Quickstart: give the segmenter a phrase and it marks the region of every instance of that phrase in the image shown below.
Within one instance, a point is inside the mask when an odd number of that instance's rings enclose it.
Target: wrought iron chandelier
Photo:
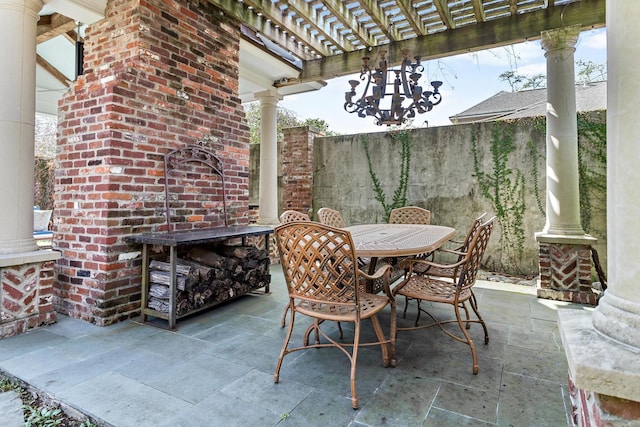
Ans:
[[[386,57],[387,51],[381,50],[376,57],[379,61],[378,66],[372,69],[369,64],[370,57],[364,57],[360,80],[366,81],[362,95],[354,101],[356,94],[356,88],[361,82],[357,80],[348,80],[352,90],[345,93],[345,100],[344,109],[350,113],[357,113],[359,117],[374,116],[376,125],[398,125],[405,123],[407,119],[414,118],[417,113],[421,114],[430,111],[441,102],[442,97],[439,91],[442,81],[431,81],[432,91],[425,90],[418,83],[423,68],[420,56],[414,56],[415,63],[409,58],[407,49],[402,51],[403,59],[399,69],[388,67]],[[390,96],[390,108],[382,108],[382,104],[389,105],[388,96]]]

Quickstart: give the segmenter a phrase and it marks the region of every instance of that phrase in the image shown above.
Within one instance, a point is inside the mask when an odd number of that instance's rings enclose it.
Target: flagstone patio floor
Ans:
[[[535,287],[479,280],[476,289],[479,307],[489,327],[490,343],[484,346],[481,326],[472,324],[471,332],[478,349],[479,373],[473,376],[470,348],[451,339],[436,328],[398,333],[397,368],[383,368],[378,347],[361,348],[358,360],[357,383],[360,410],[351,409],[348,358],[335,348],[306,350],[285,357],[278,385],[273,382],[274,369],[286,331],[279,322],[288,298],[280,266],[273,265],[271,293],[257,292],[179,321],[176,330],[171,331],[139,323],[139,319],[102,327],[60,315],[57,324],[0,341],[0,371],[22,380],[68,407],[93,417],[99,425],[125,427],[200,426],[570,426],[571,408],[567,385],[567,364],[557,326],[557,309],[593,310],[589,307],[535,298]],[[398,300],[399,323],[413,322],[416,312],[415,302],[410,303],[407,319],[401,318],[405,300]],[[294,338],[298,339],[308,322],[297,320]],[[451,316],[450,307],[432,308],[441,317]],[[389,325],[389,310],[381,315],[383,327]],[[364,336],[373,334],[366,323]],[[345,328],[347,338],[353,329]]]

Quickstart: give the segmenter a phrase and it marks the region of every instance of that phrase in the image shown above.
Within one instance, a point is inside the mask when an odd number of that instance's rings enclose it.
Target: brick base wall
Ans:
[[[0,308],[1,312],[0,329],[0,339],[22,333],[32,329],[51,324],[56,323],[56,314],[53,307],[54,260],[37,263],[31,263],[0,268],[0,280],[2,288],[0,295]]]
[[[599,394],[594,392],[577,388],[574,383],[571,373],[569,373],[569,391],[572,407],[572,425],[582,427],[625,427],[640,426],[640,402],[632,401]]]
[[[540,243],[539,258],[540,284],[537,293],[538,297],[555,300],[595,305],[597,301],[597,296],[592,289],[591,266],[591,247],[587,245],[576,245],[549,243]]]

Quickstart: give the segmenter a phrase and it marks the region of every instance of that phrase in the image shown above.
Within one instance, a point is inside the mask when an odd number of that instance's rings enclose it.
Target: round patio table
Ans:
[[[411,224],[362,224],[343,228],[350,231],[358,257],[403,257],[432,252],[440,247],[455,235],[456,230],[450,227],[437,225]]]

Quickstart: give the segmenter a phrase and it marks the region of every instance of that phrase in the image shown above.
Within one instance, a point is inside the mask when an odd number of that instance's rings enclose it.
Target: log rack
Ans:
[[[244,247],[247,243],[246,238],[253,236],[265,236],[265,251],[269,252],[269,236],[273,231],[272,227],[248,225],[249,226],[234,226],[174,232],[161,232],[133,235],[126,238],[129,242],[142,244],[142,282],[141,313],[143,323],[148,323],[148,315],[168,321],[168,329],[175,329],[176,323],[178,319],[222,303],[222,301],[211,303],[182,315],[178,316],[176,307],[177,289],[177,257],[178,249],[183,246],[191,246],[208,244],[240,238]],[[155,245],[168,247],[169,251],[170,276],[169,291],[169,312],[165,313],[148,307],[148,298],[150,286],[149,273],[150,255],[151,247]],[[265,293],[269,293],[269,284],[265,285]]]
[[[247,245],[247,238],[254,236],[264,236],[265,250],[269,254],[269,234],[273,233],[273,227],[252,225],[240,225],[228,226],[226,199],[226,179],[222,161],[212,153],[197,144],[170,151],[164,156],[165,188],[165,211],[167,228],[167,232],[153,232],[129,236],[125,239],[130,243],[142,244],[141,313],[143,323],[148,323],[149,316],[167,320],[169,329],[175,329],[177,319],[211,307],[225,301],[215,301],[183,314],[177,314],[177,266],[179,249],[188,246],[205,245],[219,243],[231,240],[241,239],[243,247]],[[171,196],[170,177],[175,170],[183,168],[189,163],[195,163],[200,167],[207,167],[214,175],[218,175],[221,180],[222,190],[222,200],[224,227],[176,231],[171,219]],[[169,278],[169,307],[168,312],[160,311],[149,307],[151,249],[156,246],[168,248]],[[269,281],[264,285],[265,293],[269,293]],[[242,295],[233,295],[234,299]]]

